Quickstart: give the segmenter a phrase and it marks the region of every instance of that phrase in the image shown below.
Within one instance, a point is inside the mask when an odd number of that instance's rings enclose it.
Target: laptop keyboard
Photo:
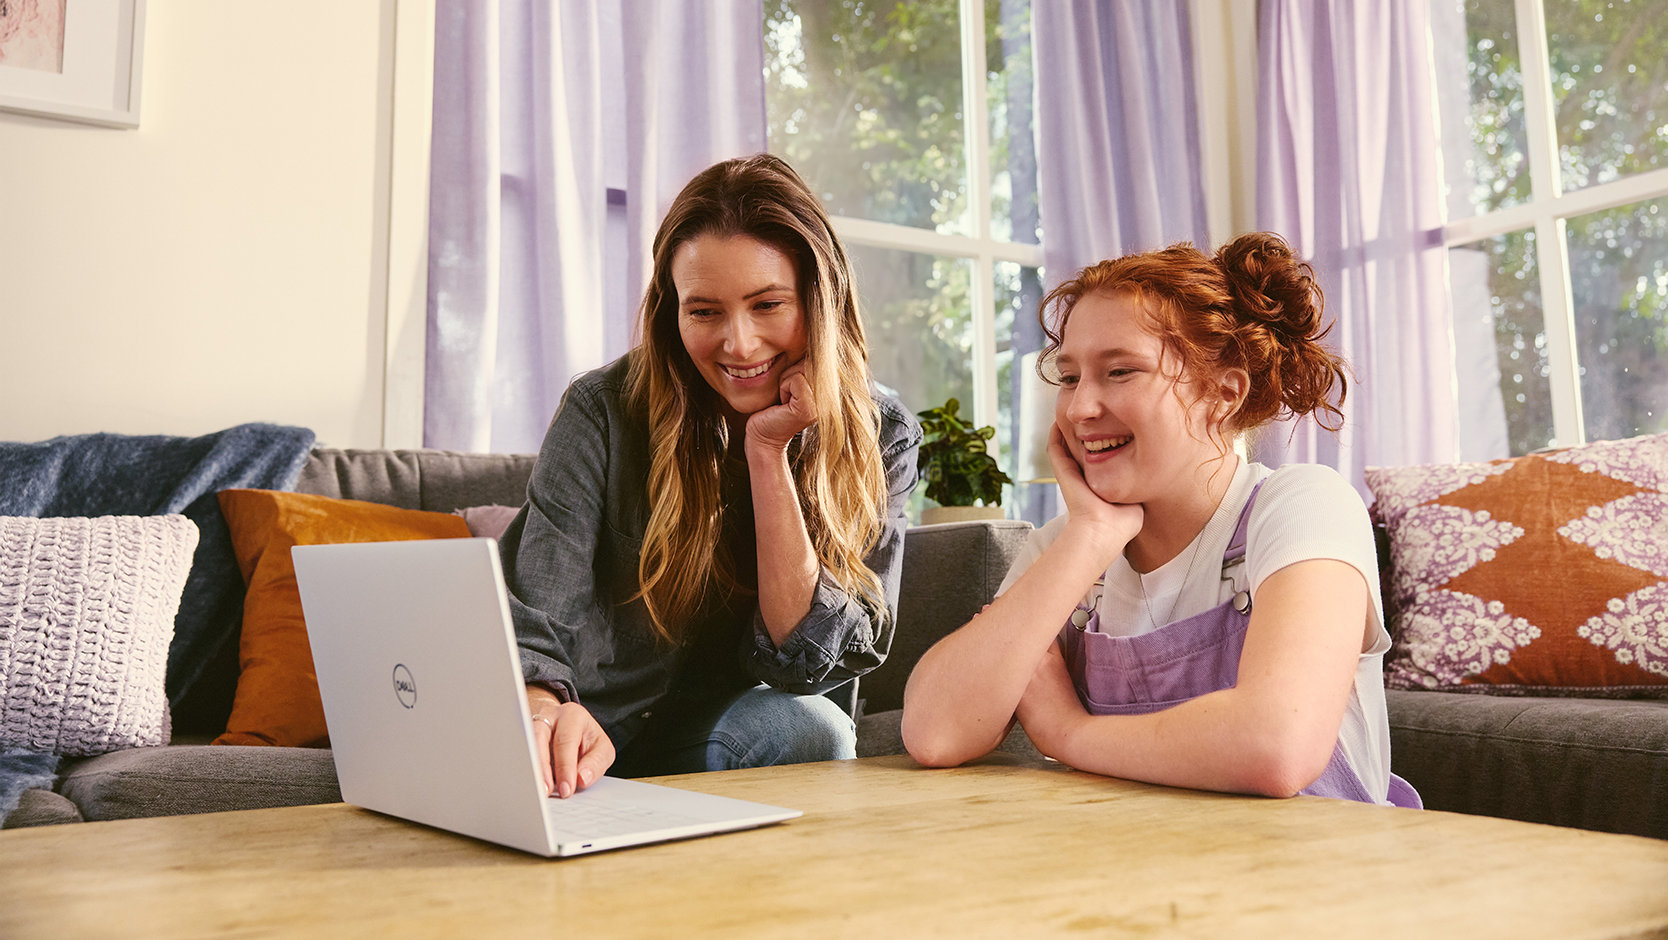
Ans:
[[[596,837],[623,835],[700,824],[703,820],[660,809],[573,798],[561,799],[550,797],[545,800],[545,815],[556,832]]]

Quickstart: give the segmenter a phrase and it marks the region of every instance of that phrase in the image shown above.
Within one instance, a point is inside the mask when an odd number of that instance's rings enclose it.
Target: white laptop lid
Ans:
[[[345,802],[541,854],[552,853],[542,820],[542,783],[538,780],[519,664],[507,653],[514,645],[495,542],[487,539],[444,539],[295,547],[292,553],[341,791]]]
[[[292,555],[340,785],[345,802],[543,855],[567,855],[762,825],[799,816],[799,811],[609,777],[566,801],[544,796],[496,542],[489,539],[442,539],[294,547]],[[588,803],[601,811],[605,802],[638,811],[653,809],[658,819],[622,831],[573,828]]]

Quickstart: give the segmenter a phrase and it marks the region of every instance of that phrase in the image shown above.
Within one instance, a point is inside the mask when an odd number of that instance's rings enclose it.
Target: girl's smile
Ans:
[[[1162,340],[1149,329],[1147,314],[1133,294],[1094,294],[1081,298],[1070,313],[1056,359],[1060,380],[1055,416],[1069,449],[1093,492],[1109,502],[1140,503],[1164,499],[1168,493],[1198,489],[1197,469],[1221,456],[1206,433],[1206,407],[1199,401],[1198,384],[1180,373],[1174,357],[1166,357]]]

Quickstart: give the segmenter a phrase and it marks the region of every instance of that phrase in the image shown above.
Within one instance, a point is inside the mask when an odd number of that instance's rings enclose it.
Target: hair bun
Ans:
[[[1301,260],[1281,236],[1270,232],[1256,232],[1240,236],[1217,250],[1216,260],[1227,278],[1229,289],[1242,316],[1263,323],[1284,342],[1312,341],[1322,335],[1321,317],[1323,299],[1311,267]]]

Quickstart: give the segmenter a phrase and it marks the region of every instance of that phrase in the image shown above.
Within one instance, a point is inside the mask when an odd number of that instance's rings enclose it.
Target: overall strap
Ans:
[[[1265,477],[1254,485],[1253,490],[1243,508],[1232,536],[1223,557],[1224,568],[1234,563],[1242,560],[1245,555],[1249,518],[1261,487],[1269,479]]]
[[[1256,483],[1240,514],[1236,527],[1223,557],[1222,566],[1222,580],[1232,585],[1234,590],[1231,602],[1234,610],[1243,615],[1249,615],[1252,603],[1244,562],[1246,551],[1249,518],[1259,492],[1267,477]]]

